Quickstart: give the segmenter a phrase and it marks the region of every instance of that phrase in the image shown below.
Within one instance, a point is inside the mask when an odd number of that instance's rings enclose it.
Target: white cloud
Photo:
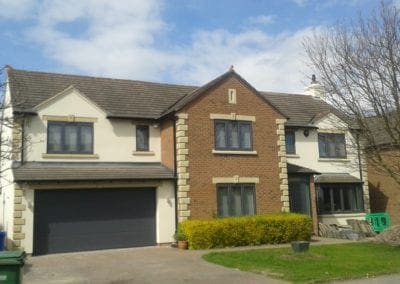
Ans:
[[[252,17],[251,16],[248,20],[248,23],[254,25],[266,25],[274,23],[275,19],[275,16],[273,15],[260,15]]]
[[[77,72],[92,75],[155,81],[164,81],[189,84],[203,84],[224,72],[232,65],[246,79],[258,89],[291,92],[302,92],[304,87],[301,81],[306,77],[301,72],[309,74],[300,42],[303,36],[311,33],[310,28],[291,33],[283,33],[276,35],[270,35],[254,26],[236,34],[223,29],[198,31],[192,35],[191,42],[183,46],[179,43],[169,41],[168,35],[174,32],[162,18],[162,5],[156,0],[122,0],[118,1],[100,0],[47,0],[40,3],[37,9],[37,21],[33,28],[26,33],[30,39],[43,47],[45,54],[61,64],[69,72]],[[77,33],[68,32],[69,28],[76,29],[77,24],[85,28]],[[254,18],[265,24],[270,20],[262,15]]]
[[[0,0],[0,19],[17,20],[19,20],[25,18],[29,16],[29,13],[33,7],[34,4],[34,0]]]
[[[293,2],[297,5],[301,7],[305,6],[309,1],[310,0],[292,0],[292,2]]]

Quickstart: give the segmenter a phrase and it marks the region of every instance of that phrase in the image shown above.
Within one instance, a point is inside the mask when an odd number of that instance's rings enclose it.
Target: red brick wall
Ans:
[[[369,184],[370,200],[371,212],[387,212],[391,218],[392,224],[396,225],[400,225],[400,185],[392,178],[388,175],[378,170],[369,162],[368,169],[368,178]],[[393,156],[389,150],[384,156],[387,161]]]
[[[174,136],[175,136],[173,127],[174,121],[170,120],[167,120],[162,122],[160,126],[161,136],[161,161],[163,165],[173,170],[175,166],[174,161]]]
[[[190,206],[191,218],[210,218],[217,213],[216,192],[216,185],[212,183],[212,177],[232,177],[236,175],[243,177],[259,177],[260,181],[256,186],[256,205],[258,213],[273,212],[280,212],[282,208],[278,162],[277,129],[276,118],[284,118],[263,100],[246,87],[235,77],[230,77],[185,107],[182,111],[188,113],[188,132],[189,166],[188,170],[190,177],[188,183],[190,187]],[[227,155],[213,154],[214,144],[214,120],[210,119],[210,113],[226,114],[235,113],[239,115],[247,115],[256,116],[256,121],[252,124],[253,134],[253,149],[257,151],[257,155]],[[228,88],[235,88],[237,92],[237,104],[228,104]]]

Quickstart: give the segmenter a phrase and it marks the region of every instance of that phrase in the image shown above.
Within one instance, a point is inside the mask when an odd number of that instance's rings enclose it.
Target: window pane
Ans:
[[[216,135],[215,139],[216,149],[221,149],[226,148],[226,136],[225,127],[225,123],[221,122],[216,122],[215,125],[215,135]]]
[[[139,151],[148,151],[149,149],[149,127],[145,125],[140,125],[136,126],[136,150]]]
[[[341,192],[340,188],[336,187],[334,187],[333,189],[332,187],[333,201],[334,211],[342,211],[341,198]]]
[[[242,210],[241,191],[241,186],[239,185],[232,185],[230,191],[230,209],[229,207],[230,216],[238,216],[242,215]]]
[[[295,152],[295,133],[291,131],[289,131],[285,133],[285,137],[286,151],[288,154],[294,154]]]
[[[48,147],[47,151],[50,153],[51,152],[62,152],[62,125],[58,124],[49,123],[48,126]]]
[[[218,186],[217,191],[217,202],[218,216],[222,217],[229,216],[229,193],[228,186]]]
[[[346,155],[345,138],[346,137],[342,134],[337,134],[336,136],[335,134],[336,142],[336,153],[337,157],[345,157]]]
[[[324,212],[329,212],[333,211],[332,204],[331,191],[329,187],[326,187],[324,188],[323,189],[324,208]]]
[[[254,202],[255,198],[255,191],[254,186],[250,185],[245,185],[243,188],[242,194],[243,202],[243,215],[254,215],[255,213],[255,206]]]
[[[76,124],[67,124],[65,125],[64,134],[64,151],[69,152],[78,152],[78,129]]]
[[[93,148],[93,136],[92,125],[84,125],[84,124],[80,126],[80,150],[81,152],[92,153],[93,151],[92,146]]]
[[[328,156],[331,157],[337,157],[336,151],[335,136],[333,135],[327,135],[328,145]]]
[[[320,134],[318,135],[319,145],[319,151],[320,157],[327,157],[327,147],[326,142],[327,144],[326,137],[326,136],[322,134]]]
[[[227,143],[228,147],[235,148],[239,148],[238,129],[238,124],[235,122],[228,122],[227,125]]]
[[[240,123],[239,126],[240,149],[250,149],[252,148],[251,141],[251,125],[247,123]]]

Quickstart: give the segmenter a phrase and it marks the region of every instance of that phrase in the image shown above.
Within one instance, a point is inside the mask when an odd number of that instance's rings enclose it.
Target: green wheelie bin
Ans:
[[[22,281],[21,271],[23,266],[24,266],[25,256],[26,255],[24,251],[2,251],[0,254],[0,284],[20,284]]]

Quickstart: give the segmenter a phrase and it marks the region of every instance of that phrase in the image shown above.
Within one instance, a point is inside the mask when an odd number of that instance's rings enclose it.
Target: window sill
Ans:
[[[97,154],[57,154],[47,153],[43,153],[42,156],[42,158],[47,159],[99,159],[99,155]]]
[[[297,154],[286,154],[286,157],[289,158],[299,158],[301,157]]]
[[[351,160],[346,158],[319,158],[318,161],[321,162],[338,162],[347,163],[351,162]]]
[[[215,154],[233,155],[257,155],[257,151],[238,151],[222,150],[212,150],[212,153]]]
[[[155,153],[152,151],[133,151],[132,155],[133,154],[135,156],[155,156]]]
[[[364,212],[355,212],[353,213],[349,212],[346,212],[342,213],[334,213],[330,214],[328,213],[318,214],[319,217],[342,217],[340,218],[347,217],[362,217],[366,215],[366,213]]]

